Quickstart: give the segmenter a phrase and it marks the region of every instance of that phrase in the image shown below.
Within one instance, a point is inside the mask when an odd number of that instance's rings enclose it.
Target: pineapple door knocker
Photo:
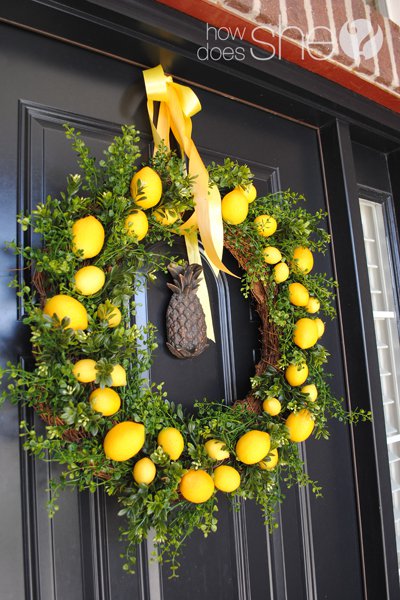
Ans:
[[[174,356],[181,359],[199,356],[207,348],[207,332],[204,312],[196,293],[203,268],[198,264],[193,264],[182,266],[171,263],[167,268],[174,282],[166,284],[173,293],[168,306],[166,315],[167,347]]]

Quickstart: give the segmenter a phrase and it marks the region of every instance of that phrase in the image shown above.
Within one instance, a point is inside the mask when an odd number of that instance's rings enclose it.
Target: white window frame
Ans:
[[[378,8],[382,15],[386,16],[393,21],[400,25],[400,0],[377,0]]]
[[[400,578],[400,380],[397,368],[400,344],[399,317],[400,313],[397,290],[398,286],[394,265],[398,251],[393,234],[388,227],[388,221],[395,217],[390,214],[394,208],[390,201],[382,201],[383,193],[380,200],[371,198],[361,190],[359,202],[363,225],[364,242],[366,253],[372,303],[381,382],[382,398],[384,407],[388,454],[391,482],[399,572]]]

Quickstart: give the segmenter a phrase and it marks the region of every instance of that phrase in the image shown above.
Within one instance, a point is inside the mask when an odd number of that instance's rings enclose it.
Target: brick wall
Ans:
[[[260,48],[316,73],[375,101],[395,111],[400,113],[400,27],[375,11],[362,0],[157,0],[169,6],[203,21],[206,41],[207,25],[215,27],[218,33],[208,28],[210,43],[220,32],[222,39],[218,39],[219,48],[228,47],[233,38],[239,45],[242,40],[251,43],[256,61],[265,55],[257,49]],[[361,19],[358,32],[353,29],[343,28],[346,23]],[[228,52],[225,59],[238,60],[239,56],[234,57]],[[380,32],[383,42],[377,53]]]

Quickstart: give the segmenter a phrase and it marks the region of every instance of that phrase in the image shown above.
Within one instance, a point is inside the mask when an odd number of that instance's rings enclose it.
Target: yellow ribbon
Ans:
[[[223,243],[223,226],[221,210],[221,199],[219,191],[216,186],[209,187],[209,175],[192,139],[192,123],[191,118],[201,110],[201,105],[198,98],[191,88],[174,82],[171,76],[166,76],[161,65],[143,71],[147,98],[147,107],[156,151],[162,141],[169,149],[170,145],[169,139],[171,130],[180,147],[182,154],[188,156],[188,173],[193,176],[194,214],[180,227],[185,239],[189,262],[202,264],[198,244],[197,233],[198,229],[205,252],[216,275],[221,270],[234,276],[222,263]],[[204,278],[198,291],[198,295],[206,316],[207,332],[208,338],[215,341],[208,293]],[[154,102],[160,102],[157,124],[154,123]]]
[[[169,133],[171,129],[183,153],[188,157],[188,174],[194,176],[193,191],[195,207],[194,213],[181,228],[182,233],[186,234],[197,227],[207,256],[216,272],[220,270],[233,275],[222,263],[223,243],[223,226],[221,210],[221,200],[219,192],[215,185],[210,191],[208,172],[191,137],[192,131],[192,123],[191,118],[201,110],[201,105],[198,98],[191,88],[174,82],[170,76],[166,76],[161,65],[156,66],[143,72],[147,96],[147,106],[156,150],[161,141],[169,148]],[[159,115],[156,126],[154,122],[154,101],[160,102]]]

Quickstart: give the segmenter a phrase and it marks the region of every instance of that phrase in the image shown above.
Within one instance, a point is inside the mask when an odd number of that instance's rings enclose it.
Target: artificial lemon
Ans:
[[[103,416],[109,416],[115,414],[119,410],[121,403],[120,397],[115,391],[110,388],[104,387],[106,388],[97,388],[91,393],[89,397],[89,401],[93,410],[103,414]]]
[[[294,251],[293,255],[294,263],[302,273],[307,274],[312,270],[314,262],[313,255],[311,251],[307,248],[301,247],[297,247]]]
[[[254,224],[256,225],[257,231],[259,235],[264,237],[268,237],[274,234],[277,228],[277,224],[276,220],[272,217],[268,215],[260,215],[254,219]]]
[[[272,470],[278,463],[279,457],[278,453],[278,449],[275,448],[270,451],[267,457],[270,460],[264,460],[260,462],[259,463],[260,468],[264,470]]]
[[[69,322],[66,328],[70,328],[76,330],[85,330],[88,326],[88,316],[85,307],[77,300],[67,295],[61,294],[51,298],[46,302],[43,313],[51,317],[55,314],[60,322],[65,318],[69,318]]]
[[[146,215],[142,210],[137,210],[134,212],[129,214],[125,221],[125,227],[129,235],[135,236],[139,242],[145,237],[148,231],[148,220]]]
[[[236,454],[239,461],[248,464],[254,464],[259,462],[268,454],[270,447],[270,437],[268,433],[257,430],[251,430],[240,437],[236,445]]]
[[[205,502],[211,497],[214,491],[214,482],[211,476],[203,470],[196,470],[190,469],[182,478],[179,485],[180,491],[183,497],[190,502],[198,504]]]
[[[309,384],[307,385],[302,387],[301,390],[302,393],[307,395],[308,396],[308,400],[313,402],[317,399],[318,395],[318,391],[316,386],[314,385],[316,384]]]
[[[130,186],[131,195],[134,200],[141,208],[146,209],[153,207],[160,201],[162,193],[162,182],[157,172],[147,166],[137,172],[132,178]]]
[[[236,188],[224,196],[221,203],[222,217],[225,222],[232,225],[236,225],[242,223],[246,218],[248,214],[248,202],[242,190]]]
[[[241,480],[240,473],[234,468],[230,466],[222,465],[216,468],[213,473],[214,484],[217,489],[224,492],[230,493],[235,491],[240,485]]]
[[[104,285],[105,281],[105,274],[103,270],[95,266],[87,266],[80,269],[76,272],[74,277],[76,290],[81,294],[87,296],[92,295],[99,291]]]
[[[72,227],[72,249],[75,254],[80,254],[81,258],[86,259],[96,256],[101,250],[103,246],[105,237],[104,227],[98,219],[92,216],[87,216],[76,221]]]
[[[323,335],[325,330],[325,326],[323,322],[320,318],[317,318],[313,320],[317,328],[318,338],[319,339]]]
[[[112,383],[112,387],[122,386],[126,386],[127,382],[126,372],[124,368],[120,365],[115,365],[111,373]]]
[[[306,306],[306,311],[311,314],[313,314],[319,311],[320,307],[320,303],[318,299],[314,297],[310,297],[308,302]]]
[[[263,401],[263,410],[268,414],[272,416],[275,416],[279,414],[281,410],[281,405],[280,401],[276,398],[272,397],[269,397]]]
[[[296,306],[302,307],[306,306],[309,300],[309,293],[305,286],[300,283],[290,283],[288,287],[289,293],[289,299],[290,303]]]
[[[184,440],[182,435],[180,431],[173,427],[168,427],[161,430],[158,435],[157,440],[158,445],[161,446],[165,453],[168,454],[171,460],[177,460],[183,452],[184,446]]]
[[[154,479],[156,475],[156,467],[152,460],[148,457],[144,457],[135,463],[132,473],[133,473],[133,477],[136,483],[149,485]]]
[[[157,208],[153,213],[154,216],[157,222],[164,226],[168,226],[173,224],[179,219],[180,215],[177,211],[173,209]]]
[[[256,199],[257,195],[257,191],[254,185],[255,184],[251,184],[245,187],[238,186],[240,187],[234,189],[239,189],[244,195],[249,204],[253,202]]]
[[[122,319],[122,315],[120,310],[114,305],[107,301],[107,303],[99,305],[97,313],[98,318],[102,320],[106,320],[110,328],[113,328],[119,325]]]
[[[303,363],[299,365],[292,364],[288,366],[285,372],[285,377],[287,381],[290,385],[294,387],[302,385],[306,380],[308,376],[309,372],[308,367],[306,363]]]
[[[215,439],[209,439],[205,444],[205,449],[208,456],[214,460],[224,460],[230,457],[229,451],[225,449],[225,445],[222,441]]]
[[[279,249],[275,247],[271,246],[267,246],[263,251],[264,259],[267,264],[271,264],[274,265],[280,262],[282,258],[282,255]]]
[[[301,318],[296,322],[294,331],[293,340],[296,345],[302,349],[306,349],[310,348],[317,342],[318,338],[318,327],[314,320],[309,318]]]
[[[297,413],[291,413],[286,420],[285,424],[289,431],[289,439],[294,442],[301,442],[307,439],[311,434],[314,428],[315,423],[310,412],[306,409],[302,409]]]
[[[141,449],[143,447],[145,439],[145,429],[143,424],[131,421],[124,421],[116,425],[109,430],[105,437],[103,445],[106,457],[112,460],[121,462],[129,459],[136,455]]]
[[[286,281],[289,276],[289,268],[287,264],[283,262],[279,262],[279,263],[275,265],[273,269],[273,273],[274,281],[279,284],[285,281]]]
[[[79,382],[85,383],[94,382],[97,376],[96,366],[96,362],[92,359],[82,359],[75,363],[72,370],[74,375]]]

